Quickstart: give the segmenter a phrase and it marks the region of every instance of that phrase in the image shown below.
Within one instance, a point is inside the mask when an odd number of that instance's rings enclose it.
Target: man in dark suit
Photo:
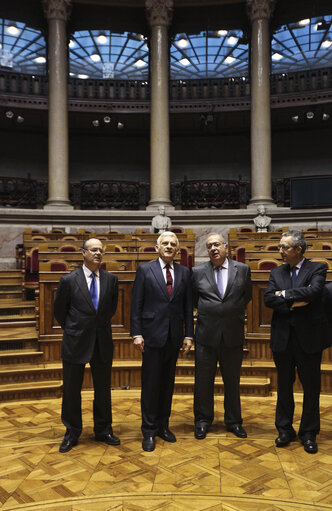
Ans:
[[[277,447],[282,447],[287,445],[297,437],[293,425],[294,404],[293,389],[296,367],[303,388],[304,394],[302,415],[298,435],[304,446],[304,450],[309,453],[316,453],[318,449],[316,439],[320,429],[319,401],[321,376],[320,369],[322,350],[329,345],[328,332],[328,324],[322,303],[322,296],[326,275],[326,266],[320,263],[312,262],[305,258],[306,241],[301,231],[291,230],[283,234],[280,241],[279,248],[285,264],[273,269],[271,273],[264,299],[266,305],[274,310],[271,325],[271,339],[270,343],[278,375],[278,392],[275,423],[279,433],[275,441]]]
[[[82,267],[61,278],[58,287],[54,304],[54,315],[64,331],[62,343],[63,381],[62,421],[66,427],[66,433],[60,447],[60,452],[66,452],[76,445],[82,430],[81,393],[85,364],[90,363],[94,386],[93,414],[95,439],[111,445],[117,445],[121,442],[112,432],[111,395],[110,390],[113,349],[111,325],[111,318],[116,311],[118,296],[118,280],[116,276],[100,268],[103,251],[103,245],[99,239],[90,239],[84,242],[82,253],[84,262]]]
[[[139,266],[136,273],[136,277],[133,288],[131,314],[131,334],[134,339],[135,348],[142,352],[142,383],[141,400],[143,441],[142,446],[145,451],[153,451],[155,447],[155,436],[159,436],[167,442],[176,442],[175,436],[169,429],[169,421],[174,384],[176,364],[180,348],[186,353],[191,349],[193,330],[192,292],[189,269],[172,261],[179,250],[179,243],[175,234],[167,231],[160,235],[155,248],[159,255],[157,260]]]
[[[244,333],[245,307],[251,299],[252,290],[249,266],[227,258],[227,244],[220,234],[211,234],[208,238],[206,244],[210,261],[193,268],[194,306],[197,306],[197,323],[195,337],[195,391],[194,396],[195,438],[200,439],[205,438],[209,427],[213,423],[214,413],[214,382],[218,361],[224,384],[224,419],[227,429],[242,439],[247,436],[242,423],[239,382],[243,355]]]

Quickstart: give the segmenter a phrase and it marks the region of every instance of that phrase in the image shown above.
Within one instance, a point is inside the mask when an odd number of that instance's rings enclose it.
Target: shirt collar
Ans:
[[[174,270],[173,261],[169,263],[166,263],[162,260],[163,259],[159,257],[158,259],[162,270],[165,269],[166,265],[169,264],[170,268],[170,269]]]
[[[226,256],[226,258],[222,265],[218,267],[215,267],[214,265],[214,269],[216,272],[218,268],[221,268],[228,269],[229,265],[228,259]]]
[[[93,273],[84,263],[82,266],[84,273],[86,277],[86,278],[90,278],[92,273]],[[99,278],[99,269],[98,269],[94,272],[95,276],[95,277]]]

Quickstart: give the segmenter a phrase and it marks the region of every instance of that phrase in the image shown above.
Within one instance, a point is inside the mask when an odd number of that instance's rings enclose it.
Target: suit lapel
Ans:
[[[82,294],[92,309],[95,311],[95,309],[92,302],[91,296],[89,291],[84,273],[83,268],[81,267],[78,272],[77,276],[76,277],[78,285],[82,293]]]
[[[302,283],[304,282],[308,271],[307,264],[308,260],[305,258],[302,264],[298,273],[297,278],[295,282],[296,283],[296,287],[301,287]]]
[[[228,277],[226,289],[224,293],[224,299],[228,295],[236,277],[238,270],[237,266],[236,266],[232,260],[228,259]]]
[[[163,293],[169,298],[169,297],[165,281],[161,267],[159,262],[159,258],[157,260],[152,262],[151,265],[151,270],[159,285]]]
[[[182,279],[182,273],[180,265],[177,265],[179,264],[173,262],[174,274],[174,278],[175,282],[173,288],[173,290],[171,298],[172,299],[175,297],[179,290]]]
[[[100,288],[100,292],[98,304],[98,309],[99,309],[101,305],[105,295],[107,284],[107,276],[103,270],[99,270],[99,276]]]
[[[220,295],[216,281],[215,275],[214,268],[213,264],[210,262],[208,264],[206,275],[207,279],[209,282],[212,288],[217,295],[221,300],[221,295]]]
[[[290,272],[290,268],[289,264],[283,264],[280,268],[281,270],[281,274],[283,282],[282,287],[284,289],[289,289],[292,287],[291,282]]]

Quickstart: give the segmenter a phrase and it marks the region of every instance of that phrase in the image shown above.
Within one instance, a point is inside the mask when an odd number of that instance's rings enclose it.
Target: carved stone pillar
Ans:
[[[48,21],[49,30],[48,39],[49,88],[49,191],[49,195],[45,207],[47,209],[72,208],[69,199],[68,151],[68,118],[67,95],[67,76],[68,72],[67,53],[67,42],[66,23],[70,13],[71,7],[71,0],[43,0],[44,13]]]
[[[171,20],[173,3],[173,0],[146,0],[146,10],[151,29],[150,55],[151,99],[151,104],[150,127],[151,131],[150,140],[150,200],[148,209],[156,209],[161,205],[170,206],[170,160],[169,137],[169,111],[168,92],[169,86],[168,63],[169,59],[168,36],[168,32],[167,28]]]
[[[272,203],[271,143],[270,87],[270,48],[269,21],[274,10],[275,0],[247,0],[248,13],[252,23],[251,56],[251,199],[250,204],[265,203]]]

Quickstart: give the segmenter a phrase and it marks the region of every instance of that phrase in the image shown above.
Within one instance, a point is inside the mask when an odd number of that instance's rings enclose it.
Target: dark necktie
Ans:
[[[98,306],[98,296],[96,279],[95,275],[92,271],[91,276],[91,278],[90,293],[92,301],[93,304],[95,309],[97,310]]]
[[[173,288],[173,279],[170,270],[170,266],[168,263],[166,266],[166,284],[169,297],[171,297]]]
[[[294,265],[291,269],[291,287],[294,288],[295,286],[295,284],[297,276],[297,267],[295,266]]]
[[[217,286],[220,294],[223,299],[224,296],[223,284],[222,277],[222,270],[223,266],[221,266],[216,268],[217,272]]]

